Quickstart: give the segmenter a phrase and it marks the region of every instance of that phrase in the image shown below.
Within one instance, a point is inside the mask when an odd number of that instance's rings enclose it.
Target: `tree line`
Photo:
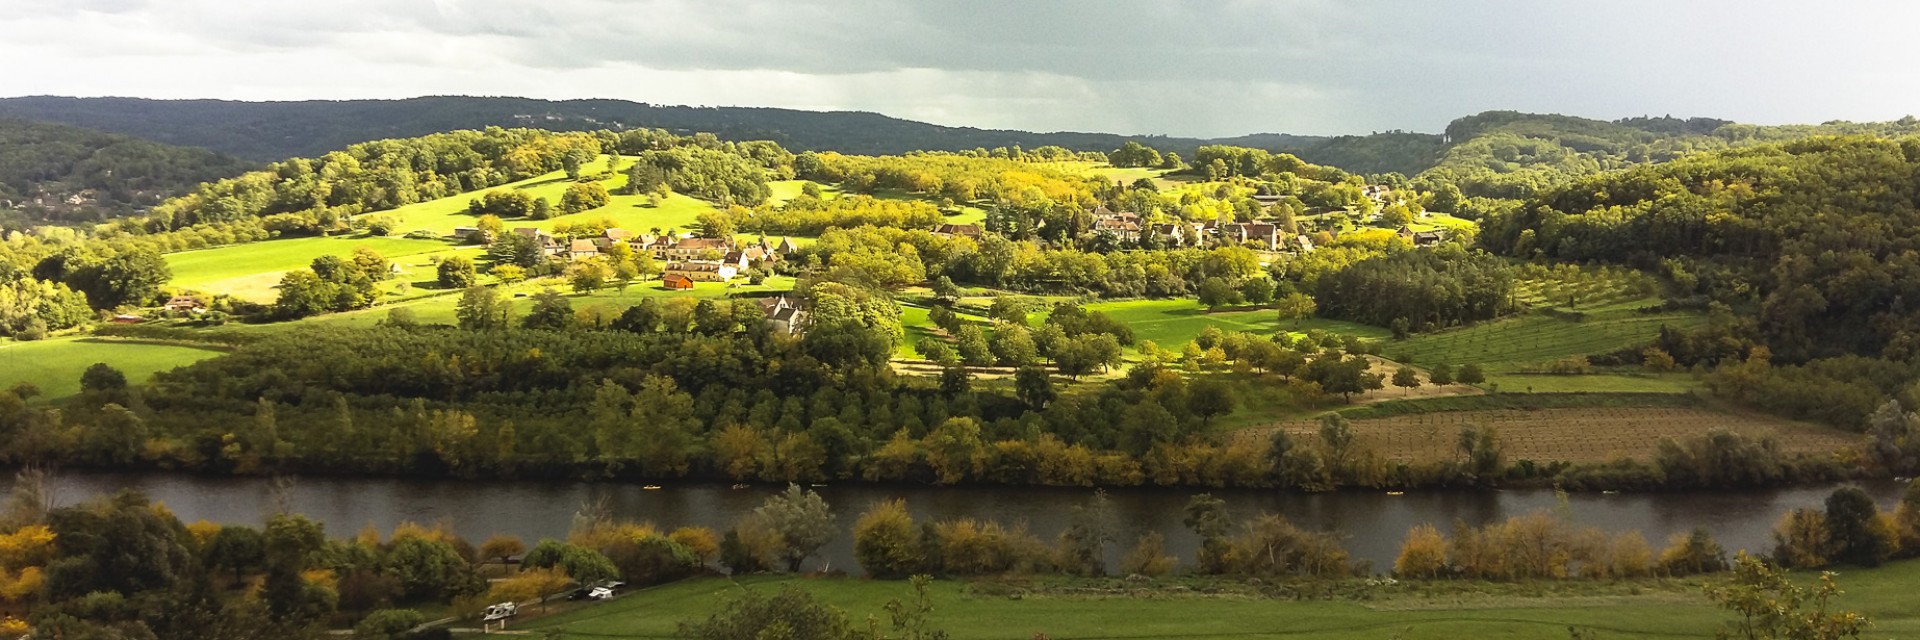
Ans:
[[[26,221],[73,225],[96,223],[138,212],[202,183],[238,174],[248,167],[243,161],[204,149],[172,146],[131,137],[48,123],[0,119],[0,210],[18,211]],[[79,204],[69,204],[69,197],[78,199]]]

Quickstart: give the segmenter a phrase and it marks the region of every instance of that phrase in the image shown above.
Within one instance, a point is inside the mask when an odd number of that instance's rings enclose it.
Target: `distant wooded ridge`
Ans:
[[[204,148],[258,162],[317,156],[365,141],[417,137],[446,131],[501,126],[576,131],[658,128],[678,134],[710,133],[724,140],[772,140],[793,151],[830,151],[866,155],[893,155],[919,150],[936,151],[1057,146],[1076,151],[1110,152],[1133,140],[1189,159],[1204,145],[1243,146],[1293,154],[1306,161],[1362,174],[1445,172],[1471,194],[1519,198],[1552,181],[1526,174],[1541,171],[1582,173],[1668,159],[1687,152],[1828,134],[1897,134],[1916,130],[1911,118],[1889,123],[1828,122],[1817,125],[1757,126],[1710,118],[1639,117],[1608,121],[1560,115],[1494,111],[1457,118],[1442,134],[1389,131],[1365,135],[1313,136],[1267,133],[1213,139],[1083,132],[1036,132],[942,126],[867,112],[659,105],[612,99],[550,100],[510,97],[433,96],[396,100],[260,102],[33,96],[0,99],[0,116],[46,121],[135,136],[163,143]]]
[[[866,155],[898,154],[916,150],[960,151],[978,148],[1059,146],[1076,151],[1112,151],[1130,139],[1189,158],[1200,145],[1222,144],[1291,152],[1316,163],[1337,163],[1355,172],[1416,174],[1438,162],[1445,148],[1444,135],[1395,131],[1361,136],[1319,136],[1265,133],[1214,139],[1083,132],[1037,132],[942,126],[866,112],[836,111],[826,112],[776,108],[671,106],[605,99],[553,101],[527,98],[438,96],[391,100],[264,102],[34,96],[0,99],[0,116],[41,120],[137,136],[171,144],[201,147],[255,161],[316,156],[360,142],[490,126],[541,128],[562,131],[657,127],[682,134],[707,131],[727,140],[773,140],[792,150],[827,150]]]

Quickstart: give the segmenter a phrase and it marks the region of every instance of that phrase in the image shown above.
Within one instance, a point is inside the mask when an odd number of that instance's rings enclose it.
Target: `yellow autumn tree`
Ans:
[[[1446,569],[1447,557],[1447,540],[1432,524],[1422,524],[1409,530],[1394,564],[1395,574],[1404,577],[1430,578],[1438,576]]]
[[[36,596],[44,585],[45,577],[42,569],[53,557],[56,534],[45,525],[29,525],[0,536],[0,600],[9,603],[22,603]]]

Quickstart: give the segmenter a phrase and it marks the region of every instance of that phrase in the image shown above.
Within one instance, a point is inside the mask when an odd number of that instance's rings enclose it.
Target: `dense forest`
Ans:
[[[1666,162],[1690,153],[1823,135],[1858,134],[1893,136],[1920,133],[1920,121],[1910,117],[1891,123],[1835,123],[1773,127],[1735,124],[1713,119],[1633,118],[1610,122],[1568,116],[1492,111],[1454,120],[1444,133],[1449,145],[1436,164],[1416,176],[1431,183],[1452,183],[1468,196],[1522,199],[1563,185],[1580,176],[1643,164]]]
[[[1314,295],[1321,315],[1392,328],[1400,335],[1494,319],[1510,311],[1514,276],[1506,262],[1491,255],[1466,252],[1456,246],[1447,246],[1438,251],[1420,250],[1384,255],[1363,260],[1318,279]]]
[[[1920,138],[1831,137],[1690,155],[1668,163],[1591,176],[1537,195],[1518,211],[1486,219],[1479,244],[1492,251],[1521,258],[1628,264],[1666,276],[1682,293],[1728,309],[1697,336],[1669,334],[1657,344],[1685,363],[1721,364],[1715,381],[1721,392],[1769,407],[1859,428],[1881,401],[1903,391],[1915,377],[1913,361],[1920,352],[1916,281],[1920,268]]]
[[[238,174],[248,167],[240,160],[203,149],[171,146],[126,136],[45,123],[0,119],[0,211],[12,209],[28,223],[78,224],[98,222],[149,207],[169,197],[189,191],[197,184]]]

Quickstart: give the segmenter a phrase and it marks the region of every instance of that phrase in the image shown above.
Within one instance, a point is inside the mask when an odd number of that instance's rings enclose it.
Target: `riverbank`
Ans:
[[[669,484],[656,490],[637,483],[558,481],[476,481],[316,476],[295,478],[281,496],[269,478],[159,472],[111,473],[65,471],[53,476],[55,500],[65,505],[131,488],[167,505],[184,520],[257,526],[282,505],[326,523],[329,535],[345,535],[369,524],[385,532],[404,522],[444,525],[472,541],[503,533],[531,542],[544,538],[564,538],[574,513],[585,503],[602,499],[619,520],[648,521],[667,529],[694,525],[725,531],[784,485]],[[1411,491],[1396,495],[1381,491],[1346,491],[1312,494],[1255,490],[1212,490],[1237,518],[1276,512],[1306,530],[1336,532],[1353,558],[1383,572],[1391,566],[1409,529],[1427,523],[1448,531],[1455,522],[1478,526],[1544,510],[1565,515],[1572,524],[1598,527],[1610,533],[1637,530],[1657,548],[1672,535],[1705,526],[1728,549],[1771,550],[1771,529],[1782,514],[1797,508],[1821,508],[1832,486],[1768,490],[1666,492],[1639,494],[1582,493],[1559,495],[1549,489]],[[1092,489],[1013,487],[835,484],[815,488],[832,507],[839,532],[850,531],[857,516],[878,501],[903,498],[918,521],[979,518],[1024,525],[1034,534],[1049,541],[1068,526],[1070,510],[1091,498]],[[1197,491],[1155,488],[1109,489],[1117,525],[1107,564],[1115,568],[1125,547],[1148,531],[1163,534],[1170,554],[1191,559],[1200,539],[1182,523],[1182,509]],[[820,549],[819,562],[807,568],[858,571],[850,536],[841,534]],[[1895,482],[1862,483],[1882,509],[1894,508],[1906,486]],[[0,478],[0,489],[10,489],[10,476]]]
[[[1224,639],[1294,637],[1340,640],[1498,638],[1566,638],[1569,626],[1592,631],[1600,638],[1709,638],[1728,615],[1707,600],[1700,588],[1708,579],[1607,582],[1562,581],[1497,584],[1451,581],[1404,581],[1391,585],[1356,580],[1335,582],[1337,594],[1313,601],[1263,595],[1260,587],[1228,582],[1157,581],[1153,582],[1040,580],[935,581],[931,627],[946,631],[954,640],[1047,637],[1056,639],[1185,638]],[[523,623],[517,629],[557,638],[670,638],[681,621],[701,618],[719,610],[728,595],[749,588],[771,594],[788,587],[803,589],[860,621],[871,613],[885,620],[884,604],[891,599],[907,599],[912,591],[905,581],[780,576],[740,578],[700,578],[651,589],[611,602]],[[1842,571],[1840,607],[1864,612],[1875,623],[1867,637],[1920,638],[1920,609],[1913,607],[1912,585],[1920,583],[1920,561],[1906,561],[1875,568]],[[1810,582],[1817,574],[1800,572],[1796,579]]]

